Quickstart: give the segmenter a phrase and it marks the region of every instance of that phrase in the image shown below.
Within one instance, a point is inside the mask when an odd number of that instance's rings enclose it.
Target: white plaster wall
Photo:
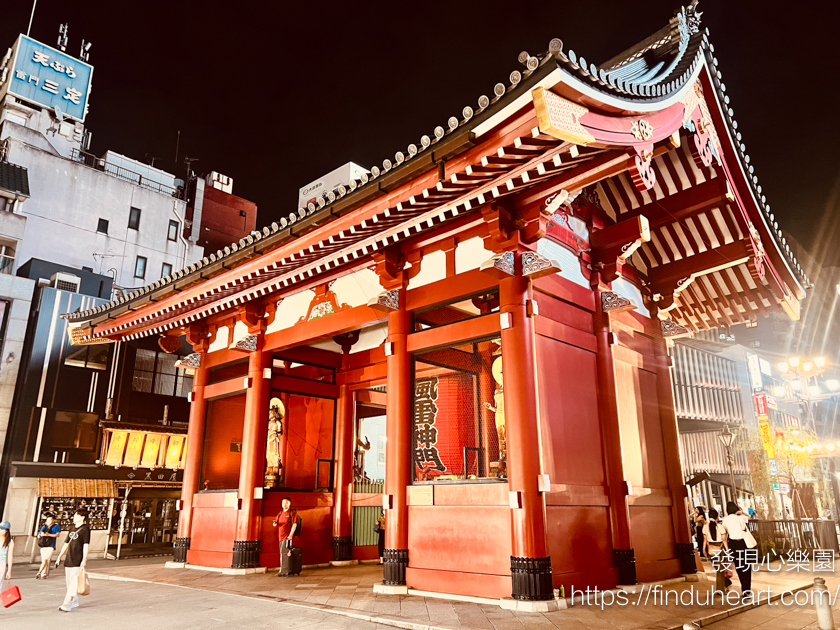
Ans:
[[[363,305],[384,291],[375,272],[370,269],[365,269],[341,277],[332,284],[331,289],[335,294],[339,305],[346,304],[351,307]]]
[[[28,169],[31,198],[21,205],[21,214],[27,218],[24,240],[17,248],[16,262],[18,266],[35,257],[74,267],[90,267],[95,272],[105,274],[112,268],[116,269],[116,285],[128,289],[138,288],[160,279],[164,262],[171,264],[174,271],[203,257],[203,248],[190,243],[186,248],[181,240],[167,241],[169,221],[173,218],[183,224],[185,202],[138,186],[10,138],[8,160]],[[137,255],[148,258],[145,279],[133,278]],[[130,207],[141,208],[139,230],[128,229]],[[99,218],[109,220],[108,235],[96,232]],[[94,259],[93,253],[105,254],[110,257]]]
[[[485,249],[482,237],[475,237],[458,244],[455,252],[456,266],[456,273],[458,274],[478,268],[485,262],[493,257],[494,253]]]
[[[310,290],[306,290],[286,298],[279,304],[276,316],[271,325],[267,327],[266,334],[274,332],[288,328],[296,324],[300,318],[306,315],[309,306],[315,295],[314,291]]]
[[[423,257],[421,264],[421,268],[419,273],[409,281],[407,288],[410,289],[418,288],[446,278],[446,253],[442,251],[437,251]],[[456,251],[456,261],[457,259],[457,249]]]
[[[5,338],[0,353],[0,446],[4,444],[7,431],[23,347],[35,282],[29,279],[0,273],[0,299],[9,300],[10,304]],[[0,449],[0,459],[3,453]]]

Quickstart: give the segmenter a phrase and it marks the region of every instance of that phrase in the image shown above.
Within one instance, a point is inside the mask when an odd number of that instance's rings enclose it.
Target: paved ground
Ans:
[[[101,577],[92,581],[93,594],[83,600],[84,609],[72,612],[74,625],[81,628],[111,628],[118,617],[120,628],[220,628],[235,622],[235,627],[261,628],[266,627],[361,628],[392,627],[435,628],[469,630],[553,630],[645,630],[668,629],[715,614],[726,615],[736,608],[729,605],[678,604],[675,597],[680,594],[705,597],[712,582],[671,584],[645,602],[631,594],[627,605],[579,605],[547,614],[511,612],[494,605],[461,602],[414,596],[373,595],[372,585],[381,580],[381,567],[373,565],[304,570],[300,577],[278,578],[275,574],[232,576],[197,570],[164,568],[159,558],[119,561],[91,561],[89,571]],[[1,628],[37,628],[64,622],[70,615],[56,611],[63,591],[61,571],[47,582],[34,581],[35,566],[17,566],[14,573],[25,600],[0,614]],[[710,626],[715,630],[762,628],[789,630],[809,627],[816,619],[812,607],[772,605],[753,609]],[[814,576],[808,572],[782,572],[773,573],[761,572],[754,575],[754,588],[778,592],[812,583]],[[840,585],[840,578],[828,581],[832,590]]]
[[[379,624],[286,604],[208,591],[178,588],[164,585],[96,580],[92,582],[91,595],[80,599],[81,607],[68,614],[57,610],[63,599],[63,568],[47,581],[39,581],[29,578],[14,580],[22,592],[23,600],[8,609],[0,608],[0,627],[4,630],[25,630],[71,628],[75,630],[100,630],[118,628],[122,630],[231,630],[241,628],[252,630],[286,628],[333,628],[341,630],[368,630],[390,628]]]

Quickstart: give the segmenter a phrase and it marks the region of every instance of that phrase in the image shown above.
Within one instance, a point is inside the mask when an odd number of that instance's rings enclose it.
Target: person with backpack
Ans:
[[[60,534],[61,528],[55,521],[53,513],[48,513],[45,523],[39,531],[38,540],[38,545],[40,549],[41,565],[35,579],[47,579],[50,571],[51,558],[56,549],[56,541]]]
[[[281,569],[277,577],[288,577],[293,574],[300,574],[300,549],[294,545],[294,537],[300,534],[300,527],[302,519],[298,516],[297,511],[291,508],[291,498],[287,496],[281,501],[282,509],[274,519],[273,526],[278,528],[278,536],[280,547]]]

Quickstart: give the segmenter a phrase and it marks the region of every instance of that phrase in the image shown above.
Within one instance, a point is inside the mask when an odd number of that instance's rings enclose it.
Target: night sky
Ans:
[[[601,63],[661,28],[682,3],[677,0],[562,2],[222,2],[124,2],[38,0],[31,36],[54,47],[60,23],[69,22],[69,53],[77,56],[82,38],[93,43],[90,59],[95,68],[87,127],[93,132],[92,152],[101,154],[110,149],[148,163],[147,155],[160,158],[155,165],[184,177],[184,155],[199,159],[193,168],[201,174],[214,170],[234,178],[234,193],[258,203],[260,226],[296,210],[298,188],[350,160],[370,169],[458,113],[518,69],[518,52],[541,53],[554,36],[591,62]],[[836,76],[840,11],[836,3],[791,3],[774,12],[766,1],[703,1],[700,5],[743,138],[771,206],[783,227],[812,247],[816,233],[829,234],[833,246],[840,208],[838,86]],[[11,46],[17,34],[26,30],[32,4],[27,0],[6,0],[0,13],[0,47]],[[181,131],[179,164],[175,163],[177,130]]]

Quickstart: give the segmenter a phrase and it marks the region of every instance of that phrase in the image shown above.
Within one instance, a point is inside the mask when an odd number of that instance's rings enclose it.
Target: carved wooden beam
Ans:
[[[193,324],[186,329],[186,339],[196,352],[206,352],[215,339],[217,330],[215,326],[211,327],[203,325]]]
[[[600,295],[602,306],[602,310],[605,312],[617,313],[636,309],[637,307],[633,301],[625,297],[610,291],[602,291]]]
[[[651,237],[647,217],[640,215],[598,230],[593,230],[590,235],[590,254],[593,266],[598,269],[604,282],[611,282],[620,276],[622,263],[644,242],[649,242]]]
[[[392,289],[381,293],[377,296],[368,301],[367,306],[385,313],[399,309],[400,291],[399,289]]]

